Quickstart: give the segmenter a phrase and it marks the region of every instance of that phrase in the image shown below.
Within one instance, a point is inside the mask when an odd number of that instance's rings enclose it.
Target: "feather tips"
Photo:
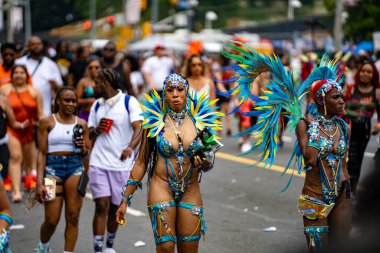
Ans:
[[[164,106],[161,101],[161,98],[158,93],[154,90],[151,94],[152,95],[144,94],[147,100],[143,100],[140,104],[143,109],[143,113],[141,114],[144,118],[144,121],[142,123],[142,128],[145,129],[149,129],[148,133],[148,137],[152,138],[157,136],[160,131],[162,130],[165,125],[164,120],[165,111]]]
[[[220,121],[220,117],[225,115],[217,110],[219,107],[213,106],[217,101],[217,99],[210,101],[206,93],[202,93],[199,97],[196,91],[195,93],[190,94],[192,98],[188,98],[189,107],[189,111],[193,118],[194,118],[197,129],[201,130],[206,127],[208,127],[213,135],[217,135],[216,131],[221,130],[222,128],[222,122]],[[143,109],[143,113],[141,114],[144,118],[142,125],[143,129],[149,129],[147,137],[155,137],[161,132],[165,125],[164,118],[166,112],[165,105],[162,101],[161,98],[157,92],[154,89],[151,95],[145,94],[146,100],[141,101],[141,105]]]

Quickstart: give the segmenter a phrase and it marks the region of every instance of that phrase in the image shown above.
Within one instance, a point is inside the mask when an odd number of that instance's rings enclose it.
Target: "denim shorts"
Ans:
[[[83,170],[83,165],[80,154],[75,154],[73,155],[47,155],[46,161],[45,176],[46,177],[54,177],[65,180],[69,177],[75,175],[81,175],[81,174]]]

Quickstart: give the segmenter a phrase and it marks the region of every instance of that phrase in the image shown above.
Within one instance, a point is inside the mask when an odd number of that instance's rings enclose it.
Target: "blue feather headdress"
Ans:
[[[182,76],[178,74],[170,74],[165,80],[163,93],[168,85],[180,85],[181,82],[186,87],[187,95],[187,102],[186,109],[194,120],[197,130],[203,130],[206,126],[217,139],[217,131],[222,129],[222,123],[219,118],[225,114],[217,111],[219,107],[213,106],[217,101],[217,99],[210,101],[206,93],[201,94],[198,96],[197,92],[193,93],[188,92],[189,85],[187,80]],[[169,109],[169,108],[164,99],[164,92],[161,97],[154,89],[151,95],[144,94],[147,100],[140,103],[144,111],[141,115],[145,118],[142,124],[143,129],[148,129],[148,133],[147,137],[156,137],[161,132],[165,125],[165,115]]]
[[[293,82],[291,72],[286,70],[278,57],[274,54],[269,56],[264,54],[260,54],[246,44],[234,41],[233,44],[226,44],[226,48],[233,49],[239,53],[234,55],[226,50],[222,51],[223,55],[238,62],[232,67],[237,74],[236,86],[225,94],[230,95],[237,94],[239,101],[237,108],[248,99],[252,99],[255,103],[255,109],[249,112],[240,112],[246,116],[258,116],[257,124],[238,134],[244,135],[253,133],[253,137],[257,140],[254,144],[251,149],[244,153],[243,155],[251,152],[257,150],[261,151],[259,158],[259,162],[264,162],[264,167],[269,167],[273,165],[278,149],[278,145],[279,121],[280,117],[286,117],[290,120],[288,124],[291,130],[294,130],[298,123],[302,118],[302,103],[305,96],[310,90],[311,85],[316,81],[329,79],[334,81],[339,84],[342,82],[342,78],[338,74],[338,61],[330,61],[325,54],[319,64],[315,66],[314,70],[306,80],[297,88]],[[256,77],[264,72],[270,72],[270,76],[269,83],[265,84],[265,88],[262,95],[258,97],[251,93],[252,84]],[[298,167],[298,172],[301,173],[303,164],[303,158],[297,142],[295,142],[294,151],[283,173],[287,172],[295,156],[297,161],[295,165]],[[234,44],[242,45],[240,47]],[[290,184],[290,179],[288,184],[285,188]]]

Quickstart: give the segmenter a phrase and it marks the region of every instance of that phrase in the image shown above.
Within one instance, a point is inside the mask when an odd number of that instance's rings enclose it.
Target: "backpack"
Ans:
[[[129,101],[131,96],[127,95],[125,95],[125,97],[124,101],[125,107],[129,115],[130,112],[129,111]],[[98,108],[99,110],[100,105],[99,101],[97,101],[95,105],[95,112],[97,112]]]

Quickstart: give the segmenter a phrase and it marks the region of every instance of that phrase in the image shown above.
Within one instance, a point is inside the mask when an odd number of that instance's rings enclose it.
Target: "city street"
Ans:
[[[282,168],[287,162],[292,150],[294,136],[290,133],[286,133],[284,148],[280,150],[275,166],[270,169],[265,169],[256,166],[248,167],[256,157],[254,153],[242,158],[235,155],[240,152],[235,138],[225,138],[221,141],[226,145],[216,160],[215,168],[210,172],[203,175],[201,186],[204,201],[207,230],[206,241],[200,241],[200,252],[219,253],[278,252],[304,252],[306,248],[301,217],[296,210],[297,197],[303,184],[303,176],[294,175],[292,184],[286,192],[280,193],[281,189],[287,184],[290,174],[280,177]],[[115,244],[115,251],[125,253],[154,252],[155,247],[151,227],[146,208],[146,184],[144,179],[144,191],[136,193],[133,200],[133,206],[127,215],[128,226],[120,227]],[[26,253],[33,252],[39,240],[39,230],[43,215],[43,209],[41,205],[36,206],[28,214],[22,204],[11,204],[16,227],[11,231],[11,248],[14,253]],[[92,219],[94,211],[94,205],[91,199],[91,194],[88,193],[81,212],[79,238],[77,243],[76,252],[84,253],[92,252]],[[379,144],[373,137],[368,146],[362,168],[364,177],[374,166],[373,156]],[[64,216],[61,221],[50,243],[54,252],[62,252],[64,240]],[[135,243],[139,241],[145,242],[147,246],[135,247]]]

